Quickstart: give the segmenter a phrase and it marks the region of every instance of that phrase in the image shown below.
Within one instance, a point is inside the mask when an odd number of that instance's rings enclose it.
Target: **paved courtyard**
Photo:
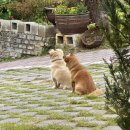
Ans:
[[[49,56],[44,56],[40,57],[35,57],[26,59],[22,59],[11,62],[6,62],[0,63],[0,69],[18,68],[29,67],[47,66],[50,65],[50,60]],[[103,62],[103,58],[107,60],[111,59],[109,58],[113,56],[113,53],[111,49],[103,49],[101,50],[95,50],[87,52],[81,52],[77,54],[78,57],[81,63],[87,64],[89,63],[93,64],[91,63]]]
[[[15,61],[10,63],[0,63],[0,129],[5,130],[15,130],[16,127],[19,130],[24,130],[24,128],[31,128],[27,130],[121,130],[121,128],[117,126],[115,119],[118,116],[110,111],[106,110],[105,104],[105,100],[104,95],[100,97],[89,97],[85,95],[84,96],[80,96],[73,94],[70,90],[54,89],[52,88],[53,84],[50,78],[50,67],[46,67],[50,65],[49,57],[42,57],[42,60],[38,59],[39,58],[34,58],[23,60],[25,62]],[[110,75],[106,66],[102,61],[102,57],[106,57],[108,61],[108,58],[113,55],[109,49],[109,51],[99,52],[92,54],[92,52],[85,53],[81,53],[77,54],[80,59],[92,75],[96,84],[100,88],[104,88],[105,84],[103,77],[104,72],[107,76],[111,76]],[[32,61],[32,64],[30,64],[26,61]],[[105,52],[108,53],[110,54],[105,56]],[[100,55],[100,57],[95,57],[96,55]]]

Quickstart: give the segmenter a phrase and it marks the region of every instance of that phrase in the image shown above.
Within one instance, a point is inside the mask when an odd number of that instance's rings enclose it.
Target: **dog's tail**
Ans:
[[[97,89],[88,95],[89,96],[99,96],[104,94],[105,92],[105,90],[103,89],[98,89],[97,87]]]

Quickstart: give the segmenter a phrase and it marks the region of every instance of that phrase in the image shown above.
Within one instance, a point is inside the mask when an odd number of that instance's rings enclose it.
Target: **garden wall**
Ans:
[[[21,55],[41,55],[45,49],[49,48],[53,44],[55,44],[55,29],[53,25],[43,25],[33,22],[24,22],[17,20],[4,20],[0,19],[0,58],[3,57],[21,57]]]

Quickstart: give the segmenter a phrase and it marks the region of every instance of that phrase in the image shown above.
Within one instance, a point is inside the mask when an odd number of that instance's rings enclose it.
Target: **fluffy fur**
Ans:
[[[72,88],[71,79],[71,74],[67,66],[66,65],[66,64],[63,58],[64,54],[62,50],[61,49],[57,49],[55,50],[53,49],[49,51],[50,58],[51,60],[51,73],[52,79],[54,83],[54,88],[59,88],[60,86],[64,89],[70,89]]]
[[[84,66],[80,64],[80,63],[74,54],[70,54],[66,56],[65,57],[64,59],[67,64],[67,65],[71,72],[72,83],[73,91],[78,94],[83,95],[81,94],[86,94],[96,96],[101,95],[103,93],[102,90],[98,89],[97,90],[93,80],[91,76]]]

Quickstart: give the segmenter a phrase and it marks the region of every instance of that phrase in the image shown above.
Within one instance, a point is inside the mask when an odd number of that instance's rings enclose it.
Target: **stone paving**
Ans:
[[[1,64],[0,77],[0,129],[4,130],[6,129],[2,129],[7,127],[6,130],[15,130],[14,127],[12,129],[8,129],[13,125],[22,125],[23,129],[27,125],[28,127],[33,126],[42,128],[41,130],[122,130],[118,125],[117,127],[116,121],[117,115],[105,109],[105,100],[104,95],[100,97],[89,97],[85,95],[84,96],[80,96],[73,94],[70,90],[54,89],[52,87],[52,82],[50,78],[50,68],[44,67],[21,68],[17,69],[11,69],[3,70],[2,66]],[[103,73],[106,73],[107,76],[109,76],[108,70],[105,64],[98,64],[86,64],[86,67],[92,75],[97,86],[104,89],[104,84]],[[39,130],[41,129],[32,129],[34,130]]]

